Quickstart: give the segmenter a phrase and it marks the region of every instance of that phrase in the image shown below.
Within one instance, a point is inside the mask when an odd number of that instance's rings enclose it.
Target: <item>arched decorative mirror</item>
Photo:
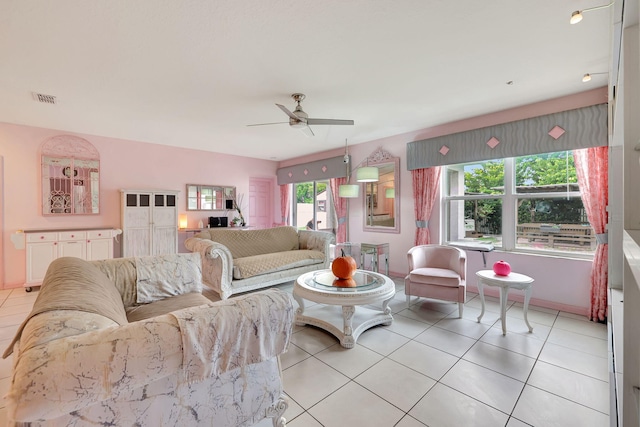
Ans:
[[[41,154],[42,202],[42,215],[95,214],[99,214],[99,203],[100,167],[99,154],[95,147],[85,139],[68,135],[63,135],[50,138],[42,144]]]
[[[376,232],[400,233],[400,201],[399,158],[393,156],[380,147],[361,163],[378,169],[378,182],[363,182],[364,192],[363,202],[364,222],[363,231]]]

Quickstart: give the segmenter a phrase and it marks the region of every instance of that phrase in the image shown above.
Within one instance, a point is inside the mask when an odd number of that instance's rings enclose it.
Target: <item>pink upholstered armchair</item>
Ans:
[[[405,291],[408,306],[412,296],[457,302],[459,307],[459,316],[462,317],[464,305],[466,298],[466,253],[462,250],[455,247],[439,245],[422,245],[411,248],[408,252],[409,273],[405,278]]]

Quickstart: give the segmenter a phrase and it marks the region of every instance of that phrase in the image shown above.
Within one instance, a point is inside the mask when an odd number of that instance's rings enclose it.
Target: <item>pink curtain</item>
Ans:
[[[415,245],[430,244],[430,235],[428,227],[428,221],[431,215],[438,191],[441,171],[441,167],[433,167],[429,168],[411,170],[414,202],[414,213],[416,220],[416,226]]]
[[[596,234],[597,244],[591,272],[591,304],[589,318],[592,320],[605,321],[607,314],[608,251],[607,233],[605,229],[607,222],[607,215],[606,208],[608,204],[608,145],[586,149],[574,150],[574,158],[581,196],[589,221]]]
[[[289,225],[289,217],[291,204],[290,203],[291,184],[279,185],[280,189],[280,204],[282,219],[281,225]]]
[[[333,178],[329,180],[333,200],[334,206],[338,219],[338,225],[336,231],[336,243],[343,243],[347,241],[347,225],[346,221],[348,220],[347,215],[347,207],[348,199],[339,196],[339,186],[347,183],[347,177],[343,177],[341,178]]]

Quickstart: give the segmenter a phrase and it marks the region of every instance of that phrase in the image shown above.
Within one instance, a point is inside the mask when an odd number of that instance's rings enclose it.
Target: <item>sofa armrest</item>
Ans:
[[[320,251],[325,254],[324,268],[328,268],[330,263],[331,258],[330,245],[335,243],[335,237],[332,233],[313,230],[299,230],[299,245],[300,249],[307,249]]]
[[[232,291],[231,287],[233,270],[233,258],[231,253],[227,247],[221,244],[208,239],[194,237],[185,240],[185,247],[191,251],[200,253],[202,264],[202,272],[203,282],[220,294],[221,299],[226,299],[231,295]]]
[[[128,396],[134,390],[174,374],[182,376],[179,381],[187,382],[188,367],[200,363],[191,359],[203,356],[213,361],[202,379],[276,357],[288,348],[293,322],[293,307],[289,296],[280,290],[269,290],[203,306],[187,308],[189,314],[208,321],[198,323],[195,330],[198,335],[218,338],[215,347],[200,346],[205,352],[183,351],[184,343],[179,318],[183,310],[122,326],[116,326],[52,341],[17,353],[12,384],[8,397],[8,416],[11,421],[30,422],[55,418],[106,400]],[[261,348],[259,357],[253,352],[243,352],[245,348]],[[228,354],[229,349],[236,350]]]

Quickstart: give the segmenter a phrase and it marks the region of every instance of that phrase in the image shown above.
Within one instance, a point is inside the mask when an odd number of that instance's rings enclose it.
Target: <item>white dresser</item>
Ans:
[[[32,287],[40,285],[51,262],[57,258],[67,256],[77,257],[86,260],[113,259],[113,239],[123,232],[118,229],[98,228],[96,229],[59,229],[23,230],[26,250],[26,281],[24,285],[27,291],[31,291]]]

